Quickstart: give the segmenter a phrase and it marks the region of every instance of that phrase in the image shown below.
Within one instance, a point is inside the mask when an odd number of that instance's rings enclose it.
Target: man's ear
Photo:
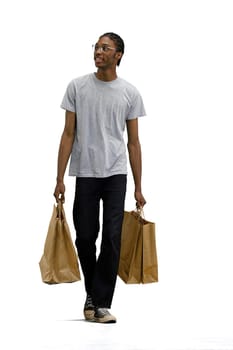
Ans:
[[[116,52],[115,56],[117,59],[117,60],[121,59],[123,55],[122,52]]]

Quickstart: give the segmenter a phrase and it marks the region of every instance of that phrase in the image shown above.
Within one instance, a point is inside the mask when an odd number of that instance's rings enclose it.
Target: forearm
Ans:
[[[139,141],[138,141],[134,143],[128,143],[128,145],[129,159],[132,172],[135,185],[135,192],[141,192],[141,186],[142,166],[141,147]]]
[[[62,136],[59,148],[58,156],[57,169],[57,182],[63,182],[64,176],[66,169],[70,156],[72,149],[74,139],[74,135],[68,135],[64,132]]]

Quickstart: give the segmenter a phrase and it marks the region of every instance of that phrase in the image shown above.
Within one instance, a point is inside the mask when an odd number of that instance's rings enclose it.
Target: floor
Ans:
[[[7,350],[17,349],[32,350],[198,350],[233,350],[233,335],[231,338],[231,310],[226,308],[221,309],[215,305],[214,310],[208,302],[199,299],[198,305],[192,300],[193,294],[188,297],[190,289],[187,285],[182,291],[175,287],[169,290],[162,282],[146,285],[125,285],[119,278],[117,285],[112,311],[118,318],[117,324],[105,325],[95,324],[84,321],[82,313],[83,300],[85,296],[82,281],[71,284],[49,286],[41,283],[39,274],[32,282],[31,287],[29,282],[15,284],[15,291],[17,291],[17,301],[13,296],[13,288],[7,299],[12,301],[3,305],[5,311],[1,339],[2,344],[1,349]],[[226,306],[227,294],[222,306]],[[25,285],[29,286],[25,290]]]

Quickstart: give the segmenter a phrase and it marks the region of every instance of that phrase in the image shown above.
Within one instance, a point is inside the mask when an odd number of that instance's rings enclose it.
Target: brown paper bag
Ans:
[[[73,244],[69,228],[67,223],[63,206],[60,200],[56,207],[54,204],[52,216],[50,222],[46,239],[44,247],[44,251],[39,264],[41,273],[42,281],[49,284],[65,283],[79,281],[80,279],[80,274],[77,255]]]
[[[155,238],[155,224],[142,218],[142,211],[137,211],[125,212],[123,221],[122,230],[121,246],[120,259],[118,273],[119,277],[126,283],[149,283],[158,281],[158,273],[157,254]]]
[[[137,218],[132,214],[135,212],[130,212],[124,211],[124,217],[122,226],[121,243],[120,259],[118,273],[119,277],[126,283],[141,283],[141,262],[142,250],[140,255],[141,241],[141,236],[140,229],[141,231],[141,226]]]
[[[156,235],[156,227],[155,223],[142,219],[142,224],[141,228],[142,232],[142,283],[147,283],[158,282],[158,264],[157,257],[156,238],[155,233]]]

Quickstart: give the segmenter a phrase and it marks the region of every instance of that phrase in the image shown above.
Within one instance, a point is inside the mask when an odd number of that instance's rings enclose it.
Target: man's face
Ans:
[[[118,61],[122,54],[121,53],[116,51],[116,47],[114,41],[107,37],[101,37],[95,45],[94,54],[94,59],[96,67],[101,68],[107,68],[114,67],[116,66]]]

